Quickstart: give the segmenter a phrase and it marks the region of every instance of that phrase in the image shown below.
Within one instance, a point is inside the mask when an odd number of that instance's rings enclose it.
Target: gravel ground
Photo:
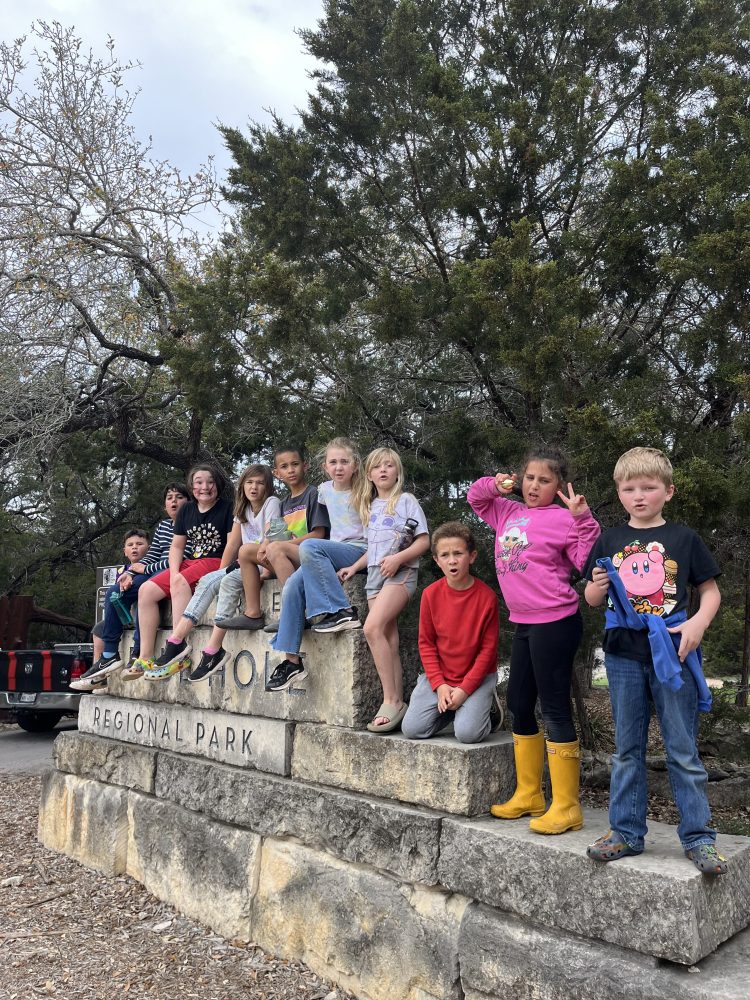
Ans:
[[[254,946],[226,941],[152,897],[141,885],[128,877],[107,878],[41,846],[36,839],[40,779],[26,776],[0,777],[0,815],[3,829],[0,863],[0,953],[3,957],[0,996],[5,1000],[26,1000],[38,996],[54,996],[68,1000],[110,1000],[114,996],[163,1000],[292,1000],[340,1000],[351,995],[319,978],[302,965],[275,959]]]

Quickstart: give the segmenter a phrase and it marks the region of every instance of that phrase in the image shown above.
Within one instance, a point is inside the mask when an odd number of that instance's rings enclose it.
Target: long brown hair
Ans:
[[[236,488],[233,515],[241,523],[246,520],[247,510],[251,505],[244,492],[245,483],[252,477],[263,478],[265,490],[263,503],[269,497],[274,495],[274,483],[271,469],[265,464],[252,464],[245,469],[241,476]]]

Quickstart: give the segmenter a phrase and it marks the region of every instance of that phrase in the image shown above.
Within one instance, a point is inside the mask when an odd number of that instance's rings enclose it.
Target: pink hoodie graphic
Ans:
[[[500,587],[513,623],[536,624],[560,620],[574,614],[578,608],[579,598],[569,581],[572,569],[581,570],[601,530],[590,511],[575,517],[565,508],[554,504],[546,507],[528,508],[524,504],[498,495],[493,476],[476,480],[469,490],[467,500],[476,514],[496,531],[495,562]]]

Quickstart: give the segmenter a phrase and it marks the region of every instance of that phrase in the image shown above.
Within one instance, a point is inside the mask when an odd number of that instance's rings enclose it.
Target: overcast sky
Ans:
[[[114,0],[1,0],[0,37],[7,43],[27,32],[33,19],[60,21],[64,26],[74,26],[85,45],[103,54],[108,34],[115,38],[115,52],[121,61],[139,61],[143,67],[132,71],[128,80],[129,89],[142,88],[135,105],[137,131],[145,141],[151,134],[155,157],[168,159],[184,171],[191,172],[212,153],[221,177],[231,161],[214,126],[217,121],[243,128],[249,119],[267,120],[266,108],[271,108],[290,121],[296,107],[304,106],[310,84],[305,72],[314,64],[304,53],[295,28],[313,27],[322,15],[323,0],[256,0]]]

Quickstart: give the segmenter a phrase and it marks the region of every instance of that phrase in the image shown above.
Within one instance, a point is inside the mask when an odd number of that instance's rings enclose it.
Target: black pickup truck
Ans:
[[[26,649],[11,651],[0,651],[0,721],[14,722],[28,732],[50,732],[64,715],[77,715],[80,699],[87,696],[69,689],[70,682],[80,676],[91,666],[94,647],[90,644],[59,644],[48,650]]]

